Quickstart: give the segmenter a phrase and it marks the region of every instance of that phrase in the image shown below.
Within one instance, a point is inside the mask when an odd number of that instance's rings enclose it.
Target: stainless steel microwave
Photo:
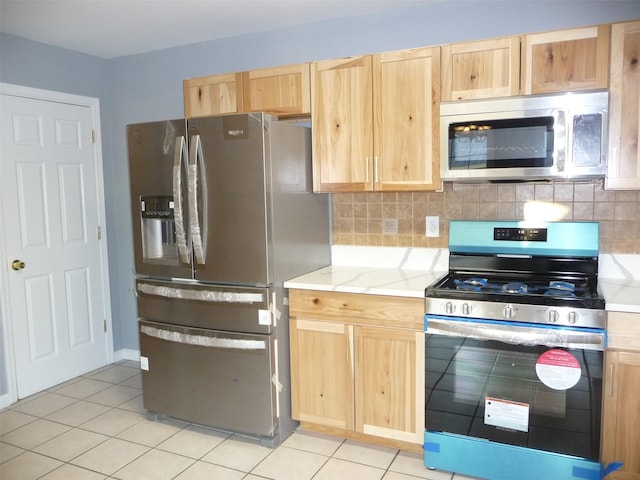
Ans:
[[[574,179],[605,176],[606,165],[608,114],[608,92],[600,90],[557,94],[538,95],[441,103],[441,179],[447,181],[522,181],[559,178]]]

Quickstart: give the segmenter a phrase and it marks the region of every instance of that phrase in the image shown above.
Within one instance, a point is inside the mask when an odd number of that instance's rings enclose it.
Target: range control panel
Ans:
[[[526,241],[547,242],[547,228],[520,228],[498,227],[494,229],[494,240],[499,241]]]

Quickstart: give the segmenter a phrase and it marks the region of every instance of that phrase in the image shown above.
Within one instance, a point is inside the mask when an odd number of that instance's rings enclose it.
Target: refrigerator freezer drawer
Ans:
[[[146,279],[138,279],[136,283],[138,311],[139,317],[168,324],[207,329],[249,333],[268,334],[272,332],[273,319],[270,309],[272,289],[260,287],[236,287],[175,282]]]
[[[192,328],[188,328],[141,320],[139,324],[144,409],[188,421],[217,428],[263,437],[272,437],[276,435],[277,412],[275,387],[272,382],[275,364],[273,338],[267,335],[248,335]]]

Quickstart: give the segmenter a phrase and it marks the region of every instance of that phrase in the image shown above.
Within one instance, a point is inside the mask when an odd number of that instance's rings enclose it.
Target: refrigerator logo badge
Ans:
[[[249,115],[231,115],[229,116],[222,117],[223,136],[225,140],[236,140],[249,138]]]

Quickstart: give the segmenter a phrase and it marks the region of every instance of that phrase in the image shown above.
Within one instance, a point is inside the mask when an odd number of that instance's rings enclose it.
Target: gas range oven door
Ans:
[[[426,466],[490,480],[537,480],[542,478],[575,479],[600,479],[599,463],[604,331],[595,329],[549,327],[511,322],[425,315],[426,347],[426,376],[425,380],[426,420],[424,452]]]

